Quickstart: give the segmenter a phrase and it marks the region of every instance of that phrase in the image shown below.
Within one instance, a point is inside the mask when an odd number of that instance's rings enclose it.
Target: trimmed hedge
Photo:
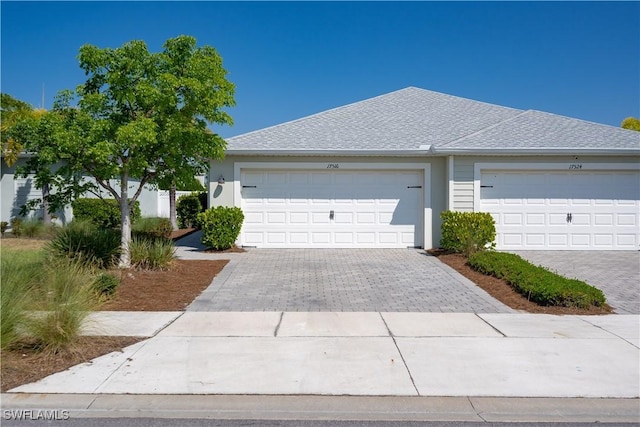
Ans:
[[[206,246],[218,250],[225,250],[231,248],[234,244],[239,235],[244,219],[244,215],[241,209],[237,207],[229,207],[219,206],[221,207],[211,208],[198,215],[198,220],[203,232],[201,241]]]
[[[494,218],[489,213],[483,212],[471,212],[443,211],[440,216],[443,221],[441,228],[442,234],[440,245],[442,248],[467,255],[467,256],[475,252],[495,247],[495,240],[496,234]]]
[[[509,285],[528,299],[540,305],[547,306],[557,306],[587,308],[591,306],[602,307],[606,301],[602,291],[580,280],[567,278],[554,273],[545,268],[532,264],[515,254],[489,251],[475,253],[469,256],[468,263],[472,268],[482,273],[506,280]]]
[[[88,221],[102,228],[120,228],[121,219],[120,208],[118,202],[114,199],[84,198],[80,198],[73,201],[72,204],[74,219]],[[130,213],[131,223],[135,223],[141,216],[140,202],[136,201],[133,206]]]

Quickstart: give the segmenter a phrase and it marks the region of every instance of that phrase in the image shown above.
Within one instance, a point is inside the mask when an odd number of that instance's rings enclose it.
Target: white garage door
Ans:
[[[390,248],[422,246],[422,173],[418,171],[286,171],[246,170],[241,173],[242,199],[241,205],[245,216],[240,242],[246,246],[269,247],[303,247],[334,248],[371,247]]]
[[[490,212],[496,221],[497,237],[497,249],[531,249],[562,250],[566,249],[587,250],[638,250],[640,243],[640,173],[631,171],[601,172],[572,172],[556,171],[534,172],[504,171],[483,171],[481,175],[480,192],[480,210]]]

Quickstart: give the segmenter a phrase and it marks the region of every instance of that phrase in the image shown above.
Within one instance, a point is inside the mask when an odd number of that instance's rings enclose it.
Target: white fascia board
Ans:
[[[440,155],[640,155],[640,149],[629,149],[599,148],[595,149],[585,148],[530,148],[508,149],[482,148],[454,148],[448,149],[433,149],[433,154]]]
[[[335,156],[383,156],[402,157],[425,156],[433,155],[431,151],[422,149],[412,150],[351,150],[347,149],[341,150],[292,150],[284,149],[238,150],[231,149],[226,151],[226,155],[247,156]]]

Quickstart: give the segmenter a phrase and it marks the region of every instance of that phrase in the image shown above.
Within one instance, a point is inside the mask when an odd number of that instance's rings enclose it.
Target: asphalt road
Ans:
[[[268,427],[396,427],[497,427],[514,426],[512,422],[499,423],[491,422],[470,422],[448,421],[444,422],[434,421],[430,422],[410,421],[366,421],[298,420],[231,420],[162,418],[77,418],[73,419],[53,421],[37,420],[20,421],[16,420],[3,420],[2,426],[7,427],[140,427],[243,427],[251,426]],[[626,427],[640,425],[640,423],[562,423],[550,422],[528,423],[517,423],[517,427]]]

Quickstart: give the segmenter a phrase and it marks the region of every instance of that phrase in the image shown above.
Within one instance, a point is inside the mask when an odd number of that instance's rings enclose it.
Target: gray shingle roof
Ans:
[[[564,149],[587,150],[611,149],[630,150],[636,149],[640,151],[640,133],[610,126],[533,110],[528,110],[510,119],[476,133],[448,143],[438,145],[437,149],[443,151],[454,149],[465,150],[481,149],[512,150],[560,150]]]
[[[579,149],[610,148],[640,151],[640,133],[542,112],[517,110],[413,87],[404,89],[264,129],[229,138],[227,150],[228,154],[249,154],[253,152],[295,153],[331,151],[368,151],[391,152],[414,151],[426,146],[432,146],[436,152],[475,150]]]

